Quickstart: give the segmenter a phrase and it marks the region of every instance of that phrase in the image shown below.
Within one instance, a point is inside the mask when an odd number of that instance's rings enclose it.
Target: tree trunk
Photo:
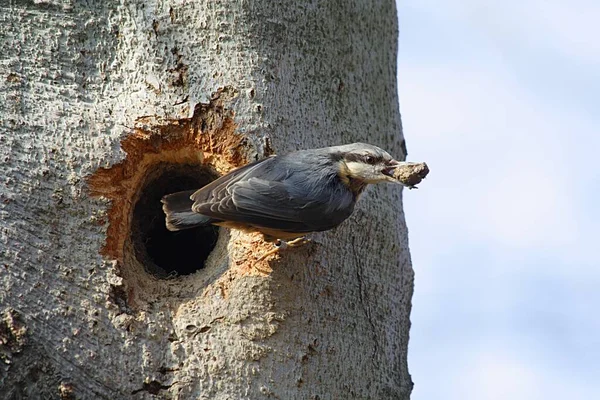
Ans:
[[[0,7],[0,389],[3,398],[94,398],[311,399],[408,399],[412,385],[407,369],[407,347],[413,279],[399,185],[377,185],[363,194],[352,217],[336,230],[312,235],[313,243],[258,262],[269,246],[257,236],[224,229],[177,234],[164,231],[159,199],[165,193],[198,187],[233,168],[270,153],[362,141],[382,146],[398,158],[404,157],[395,75],[397,24],[394,1],[181,1],[83,1],[53,0],[29,2],[14,0]]]

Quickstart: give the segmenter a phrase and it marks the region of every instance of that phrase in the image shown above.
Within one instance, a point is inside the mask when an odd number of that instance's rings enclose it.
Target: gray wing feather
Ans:
[[[271,158],[244,167],[215,181],[199,190],[190,197],[194,200],[193,211],[216,219],[240,222],[262,227],[294,232],[307,232],[325,230],[336,226],[350,215],[354,206],[354,197],[340,182],[332,189],[323,186],[330,181],[306,183],[301,183],[286,171],[285,165],[276,165],[276,158]]]
[[[306,205],[299,199],[291,196],[284,183],[268,181],[256,178],[251,178],[250,180],[238,183],[233,187],[231,199],[235,208],[257,216],[264,216],[281,220],[292,221],[299,221],[300,217],[299,209]]]
[[[190,199],[195,202],[193,209],[194,211],[199,212],[194,207],[198,204],[209,202],[219,201],[228,195],[228,188],[232,185],[244,179],[258,169],[264,169],[265,165],[271,164],[275,157],[271,157],[265,159],[259,160],[237,169],[219,178],[198,190],[191,195]]]

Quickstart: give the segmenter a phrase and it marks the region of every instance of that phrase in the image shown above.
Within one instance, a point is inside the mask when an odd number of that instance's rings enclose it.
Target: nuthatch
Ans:
[[[233,171],[197,190],[180,192],[164,196],[162,200],[168,230],[174,231],[212,224],[249,232],[261,232],[266,241],[277,242],[301,238],[310,232],[325,231],[338,226],[352,214],[358,197],[368,184],[383,182],[401,183],[394,175],[398,167],[407,164],[394,160],[387,152],[376,146],[360,143],[298,151],[280,156],[274,156],[254,162]]]

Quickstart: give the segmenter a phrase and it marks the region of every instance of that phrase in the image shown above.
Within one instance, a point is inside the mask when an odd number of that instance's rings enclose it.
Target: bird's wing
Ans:
[[[275,156],[267,158],[250,163],[231,172],[215,180],[201,188],[192,194],[190,198],[196,204],[218,201],[228,195],[228,188],[241,180],[245,179],[250,175],[254,173],[258,170],[263,169],[275,160]],[[200,212],[195,210],[193,211]]]
[[[336,226],[349,216],[352,211],[354,202],[351,194],[344,192],[341,198],[335,198],[339,201],[333,205],[330,198],[321,196],[314,190],[300,190],[289,181],[273,181],[253,177],[246,180],[239,179],[232,183],[219,186],[209,201],[194,203],[193,211],[218,219],[239,222],[267,228],[293,232],[307,232],[325,230]]]

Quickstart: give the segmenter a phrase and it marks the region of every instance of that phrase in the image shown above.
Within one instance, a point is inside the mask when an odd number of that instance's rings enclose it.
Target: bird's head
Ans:
[[[378,147],[372,145],[360,143],[356,143],[349,145],[339,146],[340,164],[340,177],[355,180],[365,184],[372,184],[382,182],[399,182],[393,176],[395,170],[401,163],[393,159],[390,154]]]

